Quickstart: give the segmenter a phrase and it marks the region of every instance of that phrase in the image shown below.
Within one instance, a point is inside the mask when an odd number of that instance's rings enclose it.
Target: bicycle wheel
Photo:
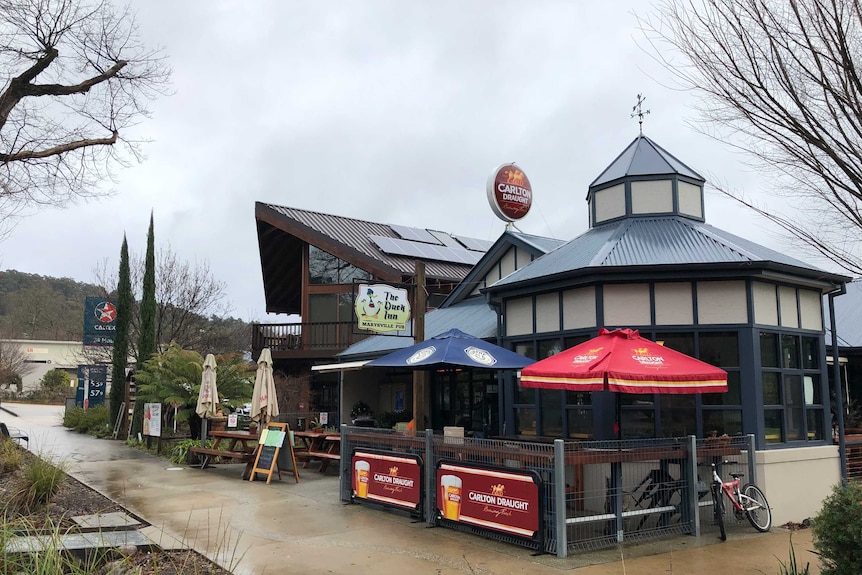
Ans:
[[[712,489],[713,507],[715,523],[718,525],[720,533],[720,537],[722,541],[726,541],[726,533],[724,519],[724,510],[723,493],[721,489],[718,485],[713,485]]]
[[[748,484],[743,487],[741,493],[750,499],[744,500],[743,505],[747,517],[752,526],[757,530],[761,532],[766,532],[770,530],[772,520],[770,508],[763,492],[754,484]]]

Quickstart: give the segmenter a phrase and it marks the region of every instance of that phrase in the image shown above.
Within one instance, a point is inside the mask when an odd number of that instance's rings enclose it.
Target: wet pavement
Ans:
[[[353,573],[395,574],[428,573],[437,575],[548,574],[566,572],[582,575],[725,574],[778,574],[780,561],[788,562],[791,532],[777,527],[768,535],[754,532],[732,533],[725,544],[712,535],[699,538],[688,536],[594,552],[579,553],[563,560],[550,555],[535,555],[529,550],[442,528],[432,528],[399,514],[359,505],[346,505],[339,502],[337,470],[321,474],[314,466],[301,470],[298,485],[289,472],[271,483],[242,481],[243,464],[218,465],[204,470],[175,466],[168,461],[131,448],[120,441],[100,440],[66,430],[60,423],[64,407],[3,403],[3,407],[20,415],[0,414],[0,420],[30,434],[30,450],[63,462],[70,474],[152,524],[147,532],[156,544],[173,547],[178,539],[239,575]],[[798,560],[812,563],[811,575],[819,575],[809,529],[792,533]]]

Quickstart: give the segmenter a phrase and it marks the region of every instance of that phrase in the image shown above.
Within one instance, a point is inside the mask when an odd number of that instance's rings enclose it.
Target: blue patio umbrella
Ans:
[[[367,363],[365,367],[397,367],[428,370],[462,367],[502,370],[509,369],[520,369],[536,361],[456,329],[452,329],[424,341],[390,353]]]

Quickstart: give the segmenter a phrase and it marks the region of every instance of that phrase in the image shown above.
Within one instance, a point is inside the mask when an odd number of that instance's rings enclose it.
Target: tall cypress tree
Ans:
[[[112,382],[110,394],[110,422],[116,422],[121,404],[125,398],[125,372],[127,365],[129,341],[128,341],[130,321],[134,303],[130,276],[129,259],[127,239],[124,234],[120,257],[117,308],[116,329],[114,337],[112,364]]]
[[[155,320],[156,313],[155,282],[154,228],[152,211],[149,228],[142,291],[142,299],[140,309],[140,318],[139,335],[137,347],[137,370],[140,371],[144,363],[156,353]],[[141,432],[142,424],[143,400],[138,397],[136,401],[133,433]]]

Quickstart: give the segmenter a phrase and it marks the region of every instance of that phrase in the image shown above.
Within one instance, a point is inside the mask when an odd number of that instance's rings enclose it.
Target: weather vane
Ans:
[[[636,105],[632,109],[631,117],[633,118],[637,116],[639,121],[639,125],[640,135],[642,135],[643,116],[650,114],[650,110],[643,111],[642,105],[646,98],[642,94],[638,94],[637,97],[638,99]]]

